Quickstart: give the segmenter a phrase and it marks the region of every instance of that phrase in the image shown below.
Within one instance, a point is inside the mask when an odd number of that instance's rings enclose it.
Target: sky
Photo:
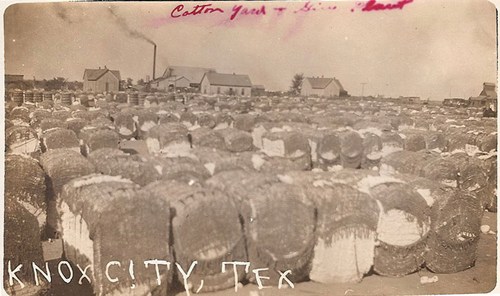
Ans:
[[[313,76],[336,77],[350,94],[360,96],[364,82],[364,95],[417,96],[438,100],[448,97],[478,96],[484,82],[497,82],[496,17],[494,4],[481,0],[415,0],[400,9],[363,12],[359,2],[349,1],[335,2],[325,1],[313,3],[316,10],[300,11],[306,2],[184,2],[184,11],[191,11],[196,4],[207,4],[225,11],[173,18],[170,12],[181,3],[163,2],[135,3],[68,3],[22,3],[9,6],[4,15],[5,74],[24,74],[26,79],[48,79],[59,77],[82,81],[84,68],[107,67],[121,72],[122,79],[129,77],[136,81],[152,75],[153,45],[148,40],[157,43],[157,58],[156,77],[161,76],[168,65],[210,67],[221,73],[248,74],[253,84],[263,84],[268,90],[288,90],[295,73],[303,73],[308,77]],[[231,21],[232,10],[235,5],[258,9],[265,5],[265,14],[247,15],[239,14]],[[274,8],[285,7],[280,16]],[[397,3],[392,0],[385,3]]]

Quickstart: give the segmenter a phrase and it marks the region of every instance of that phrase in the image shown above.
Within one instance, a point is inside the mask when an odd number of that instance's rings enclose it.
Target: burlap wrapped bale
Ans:
[[[71,112],[68,110],[64,109],[60,109],[54,108],[54,110],[52,113],[52,119],[57,119],[63,121],[64,121],[71,117]]]
[[[220,150],[225,150],[225,145],[224,138],[218,133],[213,130],[208,128],[202,127],[190,132],[192,140],[192,144],[193,148],[200,147],[205,147],[212,148]]]
[[[41,156],[40,163],[42,167],[48,176],[50,181],[49,183],[51,187],[50,189],[54,194],[58,194],[64,184],[75,178],[96,172],[95,171],[95,167],[84,157],[81,154],[70,149],[60,148],[62,149],[54,149],[47,152]]]
[[[430,208],[425,199],[414,190],[413,187],[396,179],[384,177],[369,178],[365,180],[370,186],[369,191],[372,197],[379,201],[381,208],[377,230],[377,237],[379,244],[375,249],[374,270],[381,275],[394,276],[403,276],[419,270],[424,262],[424,256],[427,238],[430,226]]]
[[[5,143],[7,152],[27,154],[33,153],[40,150],[40,147],[38,137],[36,131],[28,127],[22,126],[13,126],[5,130]]]
[[[81,266],[92,265],[92,269],[89,273],[92,279],[95,295],[121,295],[126,294],[147,295],[154,289],[159,289],[156,282],[156,273],[153,266],[146,267],[142,262],[154,259],[171,261],[169,243],[169,236],[170,214],[168,202],[151,194],[138,193],[138,186],[125,178],[94,174],[75,179],[64,186],[61,196],[59,207],[61,212],[62,234],[64,240],[66,257]],[[115,266],[110,269],[120,280],[114,284],[109,281],[105,277],[106,264],[111,261],[119,261],[122,267]],[[132,280],[128,271],[130,260],[134,262],[134,272],[135,280]],[[167,271],[160,266],[161,274],[165,275]],[[162,285],[168,285],[167,280],[163,280]],[[135,287],[131,288],[133,283]]]
[[[422,133],[408,132],[406,133],[405,134],[404,145],[404,149],[410,151],[418,151],[426,149],[426,143],[424,135]]]
[[[253,129],[257,120],[257,116],[253,114],[237,114],[233,116],[234,122],[234,128],[248,132],[252,132]]]
[[[374,133],[368,132],[364,133],[363,142],[363,146],[364,150],[361,164],[361,168],[366,169],[371,169],[379,166],[382,155],[382,141],[378,135]]]
[[[214,117],[216,124],[217,125],[213,128],[216,129],[224,129],[229,127],[233,125],[233,119],[231,115],[227,113],[224,113],[219,112],[215,113]]]
[[[183,110],[185,111],[181,112],[179,121],[183,124],[188,127],[194,126],[196,124],[197,120],[197,116],[193,113],[191,111]]]
[[[481,151],[488,152],[493,150],[496,151],[497,149],[497,133],[492,133],[487,135],[482,139],[482,140],[479,146],[481,150]]]
[[[132,181],[140,186],[144,186],[159,179],[160,174],[156,168],[151,164],[145,161],[141,160],[141,158],[135,155],[129,155],[124,153],[117,149],[101,148],[89,154],[88,157],[89,161],[95,166],[96,171],[106,175],[115,176],[121,176]]]
[[[353,131],[349,131],[341,134],[340,149],[340,157],[341,165],[345,168],[360,168],[364,149],[363,146],[363,140],[358,133]]]
[[[481,205],[485,208],[491,207],[495,198],[494,192],[492,186],[488,186],[488,175],[486,170],[482,166],[481,162],[475,158],[468,156],[465,152],[451,154],[451,155],[446,158],[457,167],[459,172],[458,177],[458,187],[463,190],[468,192],[481,201]]]
[[[84,119],[88,121],[92,121],[97,119],[100,118],[106,118],[106,120],[109,116],[109,114],[106,110],[102,109],[91,109],[87,110],[85,107],[84,110],[78,111],[76,111],[72,113],[72,117],[76,118],[80,118]]]
[[[208,113],[204,113],[197,114],[197,124],[202,127],[210,128],[211,129],[215,127],[216,126],[216,122],[214,116]]]
[[[442,132],[433,132],[429,131],[425,133],[426,149],[430,150],[437,149],[441,151],[445,151],[447,143],[446,144],[446,139]]]
[[[103,148],[118,148],[119,143],[120,139],[118,135],[115,131],[105,128],[98,128],[94,129],[84,129],[80,132],[79,136],[83,143],[83,150],[86,156],[93,151]]]
[[[453,187],[457,187],[458,183],[459,171],[456,165],[452,162],[442,158],[436,155],[436,159],[427,161],[427,163],[420,172],[420,176],[433,180],[440,181],[442,184]]]
[[[317,155],[319,166],[324,169],[330,166],[336,165],[340,165],[341,161],[341,156],[340,158],[341,150],[341,143],[339,134],[336,132],[328,132],[321,138],[318,144],[317,151]]]
[[[188,280],[188,284],[195,292],[200,286],[201,280],[205,281],[200,292],[210,292],[234,287],[234,276],[232,272],[221,272],[222,262],[247,261],[247,256],[245,248],[245,241],[242,228],[234,202],[225,194],[218,190],[197,188],[193,190],[193,186],[177,183],[177,185],[165,186],[162,191],[165,196],[175,198],[171,202],[171,206],[175,212],[172,222],[172,231],[174,238],[173,244],[177,261],[186,271],[195,259],[198,263]],[[239,273],[239,280],[243,279],[245,273]],[[177,278],[182,279],[179,273]]]
[[[77,136],[74,131],[67,129],[59,128],[54,129],[46,130],[41,137],[41,143],[42,153],[53,149],[64,148],[70,149],[75,151],[79,153],[80,151],[80,145],[79,140]]]
[[[465,148],[467,144],[470,140],[471,135],[469,134],[464,133],[462,129],[458,130],[447,132],[447,140],[446,151],[451,152],[455,151],[456,150],[465,150]]]
[[[46,118],[41,121],[40,126],[41,130],[44,131],[51,129],[58,128],[67,128],[67,122],[64,120],[57,119],[53,118]]]
[[[291,274],[287,277],[293,282],[298,282],[305,279],[308,275],[313,254],[314,243],[315,215],[314,206],[301,191],[298,186],[282,183],[274,183],[266,188],[241,188],[250,191],[243,203],[241,210],[247,242],[248,258],[252,268],[269,268],[269,272],[265,274],[271,278],[267,284],[276,283],[280,277],[280,273],[291,269]],[[253,273],[248,275],[249,280],[255,284],[255,278]]]
[[[375,232],[377,224],[379,210],[375,201],[366,194],[349,185],[340,183],[336,179],[324,180],[320,179],[308,184],[305,190],[309,197],[315,201],[317,210],[317,237],[311,271],[309,276],[311,280],[322,283],[347,282],[358,282],[372,268],[375,244]]]
[[[80,132],[88,123],[89,122],[81,118],[68,118],[66,121],[66,125],[68,129],[73,131],[77,135],[79,135]]]
[[[113,120],[115,128],[115,130],[119,135],[121,139],[130,139],[136,136],[136,124],[133,118],[133,114],[129,113],[119,112],[113,116]]]
[[[240,158],[237,154],[210,148],[200,147],[192,150],[193,155],[195,155],[203,166],[209,171],[211,175],[217,174],[218,172],[232,170],[240,169],[247,170],[255,170],[251,162],[252,161],[245,161],[245,158]]]
[[[148,131],[152,128],[157,125],[158,121],[158,115],[155,113],[148,110],[141,110],[140,112],[136,112],[136,116],[135,114],[134,118],[136,121],[137,126],[138,138],[143,139],[144,139]]]
[[[3,255],[4,263],[4,289],[11,295],[37,295],[42,290],[46,289],[49,285],[46,280],[40,279],[41,285],[35,287],[32,265],[34,263],[43,269],[44,262],[42,246],[40,238],[39,225],[36,217],[32,214],[24,207],[13,199],[5,198],[4,215],[4,251]],[[8,264],[10,260],[11,270],[13,270],[20,264],[22,264],[21,270],[15,274],[25,286],[23,288],[14,280],[14,285],[9,287],[8,278]]]
[[[42,120],[46,119],[51,117],[52,115],[50,111],[45,109],[37,109],[33,111],[32,111],[29,116],[30,118],[30,126],[35,129],[39,127]]]
[[[384,147],[386,146],[390,147],[403,148],[404,146],[404,141],[398,133],[390,131],[383,131],[381,135],[380,136]]]
[[[189,184],[198,183],[202,182],[210,176],[208,169],[201,163],[197,160],[190,158],[186,157],[164,158],[156,157],[151,160],[155,162],[155,168],[159,171],[161,180],[174,180],[185,183]]]
[[[223,137],[225,145],[227,150],[233,152],[238,152],[249,151],[253,149],[253,140],[251,134],[237,129],[231,128],[225,128],[227,129],[216,130],[222,138]]]
[[[159,118],[158,124],[162,124],[179,122],[179,118],[176,114],[169,112],[165,112],[167,111],[161,112],[164,110],[162,110],[157,113],[157,114]]]
[[[306,137],[301,134],[297,132],[291,132],[282,131],[278,132],[268,132],[263,135],[262,140],[263,146],[262,151],[270,157],[280,157],[294,159],[300,158],[306,155],[310,155],[310,149],[309,144]]]
[[[479,238],[482,214],[483,213],[480,203],[475,197],[464,191],[451,188],[442,188],[432,208],[432,218],[431,229],[427,245],[428,250],[425,256],[426,263],[426,267],[432,271],[438,273],[452,273],[461,271],[470,268],[475,264],[477,247]]]
[[[161,124],[150,129],[146,137],[146,142],[148,147],[149,153],[154,154],[159,153],[171,157],[188,155],[191,148],[188,137],[188,130],[182,123],[168,123],[166,124]]]
[[[42,232],[46,222],[47,209],[46,198],[47,193],[45,172],[42,169],[38,161],[30,157],[21,155],[7,154],[5,160],[5,198],[15,200],[28,211],[31,215],[37,219],[40,233]]]
[[[8,119],[9,119],[18,125],[27,124],[31,123],[30,122],[30,111],[27,107],[23,106],[19,107],[16,107],[11,110],[8,115],[9,115]]]

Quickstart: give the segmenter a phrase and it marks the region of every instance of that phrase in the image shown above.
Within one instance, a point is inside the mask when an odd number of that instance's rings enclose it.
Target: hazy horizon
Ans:
[[[220,73],[248,74],[253,84],[262,84],[269,90],[288,90],[294,73],[303,73],[307,76],[337,77],[351,95],[361,95],[361,83],[366,83],[364,95],[417,96],[439,100],[448,97],[461,97],[478,96],[484,82],[497,82],[496,29],[495,6],[487,1],[470,0],[456,1],[416,0],[400,10],[371,12],[361,12],[353,2],[321,2],[323,6],[336,6],[335,10],[320,10],[312,12],[292,12],[304,6],[304,2],[184,2],[185,10],[195,5],[211,3],[226,12],[176,18],[170,18],[170,11],[180,3],[163,2],[149,3],[40,3],[16,4],[7,8],[4,15],[5,74],[22,74],[27,79],[50,79],[58,76],[82,82],[84,69],[103,67],[120,71],[122,79],[129,77],[136,81],[152,75],[153,45],[145,39],[153,40],[158,46],[156,77],[161,76],[168,65],[215,68]],[[230,11],[235,4],[256,8],[266,5],[266,15],[241,15],[229,22]],[[278,16],[273,8],[284,6],[288,11]]]

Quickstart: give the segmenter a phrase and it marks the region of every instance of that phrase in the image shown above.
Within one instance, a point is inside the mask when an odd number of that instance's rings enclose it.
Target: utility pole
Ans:
[[[360,83],[362,86],[362,93],[361,95],[363,98],[364,94],[364,88],[367,83],[365,82]]]

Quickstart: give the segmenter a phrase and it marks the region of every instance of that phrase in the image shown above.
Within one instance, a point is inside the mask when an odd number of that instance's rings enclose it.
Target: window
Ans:
[[[243,87],[241,90],[241,95],[245,95],[245,90]]]
[[[217,94],[220,94],[220,87],[217,87]]]

